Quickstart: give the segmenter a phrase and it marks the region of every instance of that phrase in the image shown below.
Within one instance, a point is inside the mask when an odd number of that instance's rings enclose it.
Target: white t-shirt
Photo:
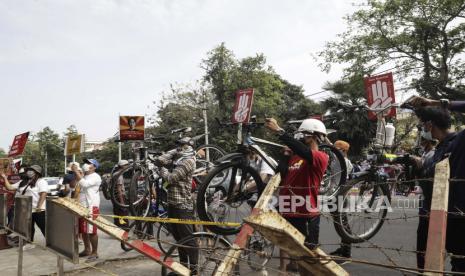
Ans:
[[[31,196],[32,198],[32,208],[36,208],[39,201],[40,195],[43,192],[48,193],[49,191],[48,183],[44,180],[40,178],[36,181],[36,182],[34,187],[28,186],[26,185],[22,187],[18,187],[22,181],[20,181],[12,185],[16,190],[17,188],[16,195],[16,196],[21,195],[23,195],[23,192],[26,187],[26,191],[24,192],[24,196]],[[40,207],[40,209],[45,209],[45,200]]]
[[[80,204],[87,208],[92,207],[99,207],[100,203],[100,196],[99,189],[102,181],[100,175],[94,172],[94,173],[84,176],[78,183],[81,188],[80,192],[79,199]]]

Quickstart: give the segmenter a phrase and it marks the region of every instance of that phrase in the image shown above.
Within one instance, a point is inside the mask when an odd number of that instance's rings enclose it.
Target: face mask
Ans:
[[[90,165],[88,164],[84,164],[82,167],[82,168],[84,172],[88,172],[90,169]]]
[[[423,130],[422,137],[426,139],[427,140],[431,140],[429,141],[433,140],[432,134],[431,131],[429,131]]]
[[[33,171],[27,171],[26,174],[27,178],[31,179],[34,178],[35,174],[35,172]]]

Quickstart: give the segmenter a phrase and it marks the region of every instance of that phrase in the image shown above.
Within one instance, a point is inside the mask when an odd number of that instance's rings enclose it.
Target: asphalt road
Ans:
[[[416,257],[415,253],[392,250],[397,248],[406,251],[410,250],[414,251],[416,247],[416,232],[418,220],[416,216],[418,211],[412,204],[412,199],[409,206],[404,202],[405,198],[399,197],[394,198],[393,212],[389,213],[387,217],[396,219],[386,221],[377,235],[368,242],[358,244],[355,246],[366,247],[380,247],[378,248],[352,248],[352,258],[356,260],[416,268]],[[340,240],[334,229],[332,222],[329,218],[322,217],[320,231],[320,241],[322,249],[328,253],[336,249]],[[395,270],[353,262],[342,266],[352,275],[402,275],[403,273]],[[275,249],[275,258],[268,263],[268,275],[277,275],[276,270],[279,266],[278,251],[279,250]],[[101,207],[102,213],[112,213],[111,201],[102,200]],[[245,263],[241,267],[241,274],[246,275],[259,275],[250,271]],[[398,219],[405,216],[410,217],[406,219]],[[230,241],[235,237],[228,237]],[[448,264],[446,269],[451,269]]]

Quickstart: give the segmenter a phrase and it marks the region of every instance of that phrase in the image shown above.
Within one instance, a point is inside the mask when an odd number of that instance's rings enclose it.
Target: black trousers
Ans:
[[[42,212],[33,212],[32,214],[31,233],[31,241],[34,241],[35,229],[35,224],[37,224],[37,225],[44,236],[45,236],[45,211],[40,211]]]
[[[194,248],[197,247],[196,241],[192,239],[188,242],[182,244],[185,246],[195,247],[193,248],[178,248],[181,263],[186,264],[190,264],[191,271],[195,272],[197,267],[198,259],[198,250]],[[170,224],[169,229],[177,242],[187,237],[192,236],[193,230],[193,225],[181,224]],[[168,218],[186,219],[190,220],[194,219],[193,211],[185,209],[180,209],[170,205],[168,208]]]
[[[465,230],[465,219],[459,218],[449,218],[447,222],[446,243],[446,248],[447,252],[456,255],[465,255],[465,240],[464,236]],[[417,232],[417,251],[426,251],[426,249],[428,234],[429,219],[425,217],[421,217],[419,221]],[[461,258],[457,258],[451,257],[451,261],[452,271],[459,272],[465,272],[465,259]],[[425,258],[424,254],[417,253],[417,264],[418,268],[424,268],[425,262]]]
[[[317,247],[319,243],[320,218],[320,216],[316,216],[314,217],[286,217],[285,219],[305,236],[305,242],[308,248],[313,249]]]

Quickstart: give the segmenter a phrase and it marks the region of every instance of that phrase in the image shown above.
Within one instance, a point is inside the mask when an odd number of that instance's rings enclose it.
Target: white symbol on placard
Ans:
[[[370,108],[374,109],[378,109],[387,107],[391,102],[392,104],[392,99],[389,95],[387,86],[387,82],[382,82],[378,80],[377,82],[372,84],[372,88],[373,102],[370,107]],[[386,111],[389,112],[389,110]]]
[[[244,94],[240,96],[239,101],[238,108],[234,115],[235,120],[240,123],[244,122],[246,120],[249,109],[248,104],[249,99],[249,95],[245,94]]]

